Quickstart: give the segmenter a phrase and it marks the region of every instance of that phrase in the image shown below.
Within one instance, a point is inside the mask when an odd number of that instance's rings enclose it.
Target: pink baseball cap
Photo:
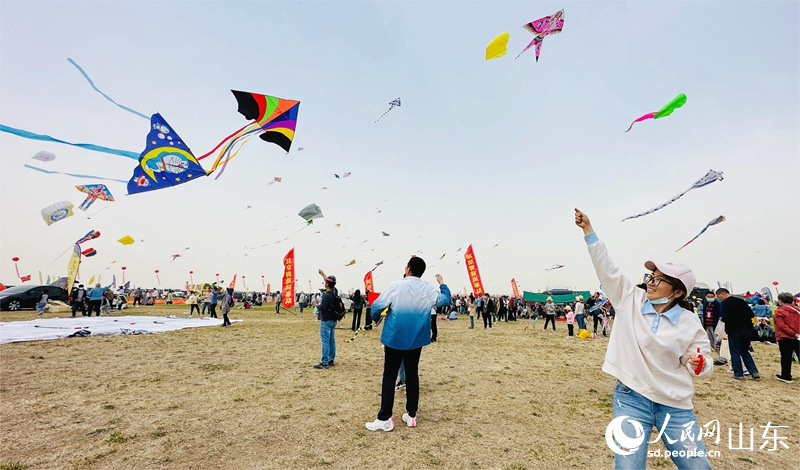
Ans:
[[[678,279],[683,284],[685,292],[684,298],[688,296],[696,285],[696,279],[690,268],[688,266],[679,264],[647,261],[644,265],[647,270],[654,271],[657,269],[667,276]]]

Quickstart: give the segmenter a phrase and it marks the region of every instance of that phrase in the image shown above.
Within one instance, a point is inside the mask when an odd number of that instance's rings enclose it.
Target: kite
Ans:
[[[334,174],[334,175],[336,179],[340,179],[340,176],[338,174]]]
[[[673,111],[682,107],[686,103],[687,99],[685,94],[681,93],[659,110],[659,111],[646,114],[634,120],[625,132],[630,131],[633,125],[638,122],[649,119],[657,119],[671,115]]]
[[[382,236],[387,237],[391,235],[383,231],[381,231],[382,235]]]
[[[135,241],[132,237],[128,236],[125,236],[116,241],[124,245],[129,245],[134,243]]]
[[[487,45],[485,55],[485,59],[488,60],[498,58],[505,56],[507,49],[507,44],[510,36],[508,32],[504,32],[496,37]]]
[[[536,35],[526,48],[521,51],[517,58],[530,48],[535,46],[535,53],[536,61],[538,61],[543,40],[545,36],[556,34],[562,31],[564,24],[564,10],[562,9],[550,16],[546,16],[533,21],[524,25],[523,28]]]
[[[353,259],[344,266],[351,266],[355,264],[356,264],[356,260],[354,259]]]
[[[88,248],[88,249],[81,251],[81,255],[87,257],[91,257],[97,254],[97,251],[93,248]],[[90,285],[92,283],[91,279],[90,281]]]
[[[57,157],[53,153],[45,151],[41,151],[37,153],[32,157],[30,158],[44,162],[48,162],[52,161]]]
[[[76,174],[72,173],[55,171],[47,170],[30,165],[26,164],[25,163],[24,167],[48,174],[61,174],[73,177],[88,179],[94,179],[119,182],[125,183],[128,181],[118,179],[101,177],[92,175]]]
[[[41,210],[42,217],[48,226],[73,215],[73,204],[68,201],[62,201],[46,207]]]
[[[76,188],[80,191],[87,194],[86,199],[79,205],[79,209],[86,211],[94,202],[98,199],[110,202],[114,202],[114,199],[108,188],[103,184],[92,184],[88,185],[77,185]]]
[[[375,264],[374,268],[370,271],[373,272],[378,267],[383,264],[384,264],[384,261],[382,260]]]
[[[313,224],[313,220],[315,219],[324,217],[320,208],[315,204],[310,204],[304,208],[297,214],[305,219],[308,225]]]
[[[550,271],[559,269],[565,267],[565,265],[556,264],[549,268],[544,269],[547,271]]]
[[[302,151],[305,149],[302,147],[298,147],[298,152]]]
[[[677,252],[679,251],[691,243],[706,231],[710,227],[718,224],[726,220],[724,216],[720,215],[711,221],[693,238],[687,242],[682,246],[675,251]]]
[[[347,178],[347,177],[351,176],[351,172],[344,172],[342,175],[343,178]]]
[[[398,98],[394,100],[389,103],[390,107],[387,111],[382,114],[375,122],[376,123],[380,120],[387,114],[395,107],[400,107],[401,105],[401,100],[398,96]]]
[[[101,235],[99,231],[93,230],[92,230],[75,242],[76,245],[79,245],[89,240],[95,239],[99,237]]]
[[[239,149],[252,137],[257,134],[264,141],[274,143],[289,153],[295,132],[299,107],[299,101],[241,91],[231,90],[237,100],[239,113],[252,122],[244,126],[227,137],[209,152],[197,159],[203,159],[216,152],[216,159],[208,173],[213,173],[222,163],[222,168],[217,178],[221,175],[228,163],[237,154],[233,150],[238,145]]]
[[[128,195],[170,187],[188,182],[207,175],[206,171],[201,166],[188,147],[160,114],[156,113],[151,118],[151,124],[144,150],[139,157],[139,164],[134,168],[132,177],[127,185]]]
[[[177,258],[182,256],[179,254],[175,254],[171,255],[172,257],[171,263],[172,262]]]
[[[278,182],[282,182],[282,177],[274,177],[272,181],[268,182],[268,184],[266,185],[270,186],[275,183]]]
[[[445,253],[438,258],[441,260],[446,256],[446,253]]]
[[[707,172],[704,176],[696,181],[691,187],[664,203],[647,211],[628,217],[622,220],[623,221],[630,219],[637,218],[651,213],[661,209],[666,206],[674,202],[693,189],[701,188],[714,182],[723,180],[723,172],[717,172],[712,169]]]
[[[499,245],[500,244],[495,244],[492,248],[498,247]]]

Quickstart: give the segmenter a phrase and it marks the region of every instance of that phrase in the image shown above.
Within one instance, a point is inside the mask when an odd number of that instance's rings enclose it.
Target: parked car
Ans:
[[[180,290],[175,290],[172,292],[174,300],[175,299],[181,299],[188,298],[188,295],[186,291]]]
[[[41,298],[45,291],[48,295],[48,300],[67,302],[68,298],[68,292],[60,287],[37,285],[32,286],[20,285],[0,291],[0,310],[7,310],[14,311],[22,309],[33,309]]]

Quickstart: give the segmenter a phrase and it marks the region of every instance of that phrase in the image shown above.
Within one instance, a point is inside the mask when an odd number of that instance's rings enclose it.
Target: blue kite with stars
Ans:
[[[208,175],[201,166],[189,148],[159,113],[151,116],[151,128],[148,134],[145,150],[140,154],[138,166],[134,169],[133,174],[127,186],[128,194],[132,194],[161,189],[185,183]]]

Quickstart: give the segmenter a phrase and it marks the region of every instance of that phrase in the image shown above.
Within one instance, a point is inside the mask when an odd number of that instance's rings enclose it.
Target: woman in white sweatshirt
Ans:
[[[709,376],[713,369],[708,339],[698,318],[686,304],[687,295],[695,286],[695,277],[689,268],[679,264],[646,262],[645,266],[651,273],[645,275],[646,291],[625,277],[609,258],[605,245],[596,235],[587,215],[575,208],[575,223],[583,229],[584,237],[598,277],[616,313],[613,333],[610,338],[602,370],[618,379],[613,396],[614,419],[606,429],[606,441],[615,454],[615,469],[645,469],[648,443],[654,426],[659,433],[653,442],[661,438],[678,469],[711,469],[701,429],[693,410],[692,399],[694,392],[692,378]]]

